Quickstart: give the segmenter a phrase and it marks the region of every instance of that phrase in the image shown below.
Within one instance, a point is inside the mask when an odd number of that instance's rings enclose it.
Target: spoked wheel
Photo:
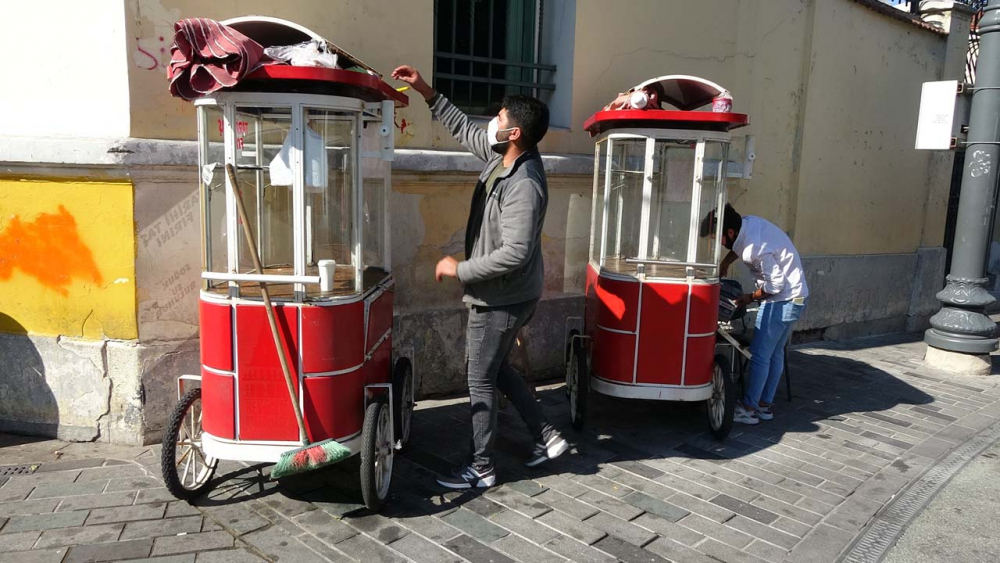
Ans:
[[[712,377],[712,397],[706,401],[709,422],[714,438],[721,440],[727,437],[732,428],[735,408],[735,404],[737,400],[736,384],[731,377],[730,370],[725,357],[717,354],[714,359]]]
[[[372,512],[380,511],[387,498],[391,482],[394,451],[391,440],[390,409],[384,396],[378,396],[367,407],[363,426],[361,460],[361,479],[362,493],[365,505]]]
[[[571,424],[575,430],[582,430],[585,421],[587,401],[589,390],[589,372],[585,350],[582,338],[573,338],[572,343],[572,354],[567,363],[567,377],[569,396]]]
[[[404,447],[410,439],[412,415],[415,405],[414,396],[414,382],[411,361],[406,358],[401,358],[396,361],[392,380],[393,384],[393,395],[395,403],[393,412],[395,427],[395,439]]]
[[[171,416],[162,442],[161,465],[165,485],[169,492],[179,499],[190,500],[200,495],[206,488],[214,473],[218,460],[207,456],[202,447],[202,415],[201,388],[195,388],[184,394],[176,406]]]

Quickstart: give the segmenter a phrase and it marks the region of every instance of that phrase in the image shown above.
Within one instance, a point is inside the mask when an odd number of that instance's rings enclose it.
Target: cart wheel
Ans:
[[[396,404],[394,406],[395,438],[404,447],[410,439],[412,415],[415,404],[414,397],[414,385],[411,361],[406,358],[401,358],[396,361],[393,376],[393,395]]]
[[[571,423],[574,429],[580,431],[583,427],[586,414],[587,396],[589,392],[589,371],[583,342],[581,338],[574,338],[572,345],[572,356],[567,363],[567,377],[569,393]]]
[[[571,384],[570,377],[570,371],[568,365],[570,361],[574,359],[573,352],[573,342],[577,339],[574,337],[580,333],[575,329],[570,331],[569,338],[566,344],[564,355],[564,364],[566,366],[566,379],[565,392],[568,399],[570,396],[570,388]]]
[[[368,406],[365,414],[362,438],[361,463],[361,485],[364,502],[369,511],[376,512],[380,510],[388,496],[391,481],[394,452],[391,441],[390,415],[389,406],[384,396],[378,396]]]
[[[185,393],[175,407],[172,413],[163,438],[161,458],[161,467],[165,485],[169,492],[179,499],[190,500],[198,496],[204,491],[213,475],[217,464],[217,459],[206,456],[202,448],[202,423],[201,388],[194,388]]]
[[[717,354],[714,359],[712,376],[713,392],[712,397],[706,401],[709,422],[714,438],[721,440],[727,437],[732,428],[735,406],[737,399],[736,385],[731,377],[726,358]]]

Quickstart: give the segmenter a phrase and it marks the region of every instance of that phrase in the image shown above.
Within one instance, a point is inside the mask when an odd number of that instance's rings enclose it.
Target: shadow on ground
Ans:
[[[879,413],[901,405],[926,405],[933,397],[890,374],[867,363],[838,356],[791,351],[790,362],[793,384],[793,400],[785,401],[783,383],[775,409],[775,420],[751,427],[735,425],[731,436],[722,442],[711,438],[704,404],[626,400],[591,394],[587,424],[581,433],[571,430],[564,388],[560,385],[539,389],[538,398],[550,419],[574,445],[572,451],[536,470],[521,465],[530,453],[531,441],[517,413],[509,406],[500,413],[496,447],[500,483],[531,497],[548,486],[574,479],[599,480],[604,467],[609,465],[653,480],[666,473],[657,468],[689,457],[710,462],[740,458],[772,447],[787,433],[807,434],[820,439],[844,439],[828,435],[829,428],[857,429],[843,423],[845,414],[856,413],[882,421]],[[465,459],[470,438],[468,401],[458,401],[415,411],[412,439],[406,450],[395,458],[391,496],[382,514],[398,518],[443,515],[469,503],[486,503],[478,491],[452,492],[435,484],[435,474],[446,473]],[[207,507],[256,499],[279,512],[290,503],[306,501],[335,516],[348,518],[366,515],[360,493],[358,456],[330,468],[273,482],[266,476],[270,466],[222,463],[209,493],[194,503]],[[896,456],[850,440],[847,447],[886,459]],[[834,349],[860,349],[853,343],[851,348],[831,345]],[[472,504],[473,510],[486,508]]]

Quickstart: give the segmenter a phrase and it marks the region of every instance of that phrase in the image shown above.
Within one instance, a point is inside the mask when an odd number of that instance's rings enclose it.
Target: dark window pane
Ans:
[[[453,98],[452,93],[452,81],[448,79],[436,79],[435,82],[435,88],[441,93],[450,99]]]
[[[469,0],[455,0],[457,4],[455,27],[455,31],[456,43],[454,52],[458,53],[467,54],[471,51],[471,35],[472,31],[471,22],[471,8]]]
[[[451,98],[454,102],[462,107],[468,107],[468,103],[470,95],[470,83],[466,81],[455,81]]]
[[[529,63],[536,61],[535,40],[539,4],[544,0],[435,0],[435,51],[443,53]],[[529,86],[507,86],[503,82],[529,83],[551,80],[551,72],[541,73],[532,69],[498,63],[479,62],[436,55],[433,72],[437,89],[450,98],[454,103],[467,112],[479,115],[496,114],[504,95],[518,93],[530,95],[537,91]],[[501,84],[491,84],[459,78],[442,79],[441,75],[465,76],[498,80]]]
[[[476,0],[474,7],[474,38],[473,55],[481,57],[489,57],[490,25],[490,0]]]
[[[438,51],[447,52],[454,52],[451,40],[454,23],[452,16],[453,4],[454,0],[437,0],[435,3],[435,17],[437,48]]]
[[[470,109],[475,115],[486,115],[487,109],[489,104],[487,99],[489,94],[489,89],[488,85],[480,83],[472,83],[472,103]]]
[[[507,14],[507,0],[494,0],[493,18],[492,27],[493,33],[492,58],[500,59],[504,59],[506,55]]]

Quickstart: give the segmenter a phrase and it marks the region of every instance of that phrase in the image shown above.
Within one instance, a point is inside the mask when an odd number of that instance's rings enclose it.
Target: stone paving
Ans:
[[[413,442],[395,461],[392,497],[382,514],[368,514],[361,508],[356,458],[320,472],[275,483],[266,478],[267,467],[221,462],[212,491],[192,505],[171,498],[159,478],[159,447],[118,447],[100,444],[70,444],[0,435],[0,465],[39,463],[33,473],[0,478],[0,562],[156,561],[163,562],[321,561],[512,562],[715,562],[834,561],[888,501],[953,448],[1000,419],[1000,380],[949,376],[921,367],[922,343],[914,336],[901,335],[841,343],[823,343],[795,348],[791,355],[794,401],[778,400],[775,419],[755,427],[738,426],[723,444],[710,438],[703,406],[594,398],[585,432],[569,430],[568,409],[562,385],[540,387],[538,395],[547,412],[575,445],[571,452],[537,471],[519,465],[529,452],[529,440],[513,410],[502,413],[497,443],[501,484],[485,493],[449,492],[436,486],[432,477],[461,460],[469,439],[467,400],[423,401],[415,412]]]

